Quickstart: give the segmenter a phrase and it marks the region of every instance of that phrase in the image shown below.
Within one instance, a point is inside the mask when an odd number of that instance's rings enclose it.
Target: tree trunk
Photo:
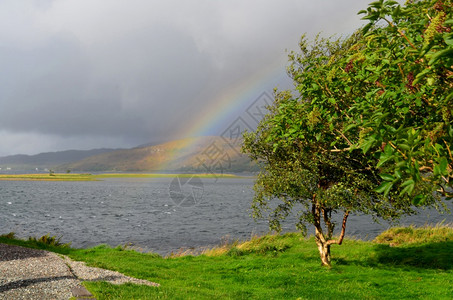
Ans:
[[[312,212],[314,217],[315,233],[315,238],[318,248],[321,260],[323,266],[331,267],[331,260],[330,247],[332,244],[336,244],[341,245],[345,234],[346,224],[347,219],[350,211],[345,211],[342,224],[342,230],[339,239],[331,239],[333,228],[329,215],[324,210],[324,221],[328,229],[328,237],[325,236],[321,225],[321,210],[318,205],[312,205]]]
[[[330,246],[332,245],[325,243],[323,243],[317,239],[317,244],[321,260],[323,266],[331,267],[331,261]]]
[[[320,255],[321,261],[323,266],[331,267],[331,260],[330,247],[332,244],[336,244],[341,245],[345,234],[346,224],[349,213],[349,211],[345,211],[342,224],[342,229],[338,240],[332,239],[334,225],[331,220],[331,213],[332,209],[326,208],[319,203],[316,198],[316,194],[314,194],[312,201],[312,208],[313,224],[315,228],[315,238],[318,248]],[[323,217],[325,225],[327,228],[327,237],[324,233],[321,223],[321,217]]]

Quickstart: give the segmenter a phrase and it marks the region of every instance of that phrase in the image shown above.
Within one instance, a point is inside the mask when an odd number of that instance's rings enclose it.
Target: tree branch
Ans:
[[[349,147],[347,148],[341,149],[337,149],[337,148],[329,150],[331,152],[344,152],[349,151],[353,148]]]
[[[444,140],[443,140],[446,146],[451,160],[453,161],[453,157],[449,146],[447,142]]]
[[[337,129],[335,129],[347,142],[349,145],[349,146],[353,146],[353,145],[349,139],[340,131]]]
[[[424,172],[422,171],[427,171],[432,172],[433,170],[433,168],[428,166],[421,166],[423,167],[419,167],[419,171]]]
[[[327,239],[329,239],[332,237],[334,228],[334,224],[331,221],[330,210],[322,208],[324,223],[326,224],[327,230]]]
[[[407,156],[399,149],[390,141],[388,143],[390,144],[392,148],[393,148],[402,155],[404,159],[407,159]]]
[[[399,34],[409,43],[412,48],[417,49],[415,46],[404,33],[400,29],[396,28]],[[385,18],[382,18],[393,28],[395,28],[395,25],[390,21]]]
[[[326,242],[322,228],[320,220],[321,216],[319,206],[316,200],[316,194],[313,195],[312,204],[312,215],[314,219],[313,225],[315,226],[315,229],[317,233],[315,238],[319,238],[322,244],[325,244]]]
[[[342,226],[342,230],[340,236],[338,240],[330,240],[326,242],[326,245],[336,244],[341,245],[345,235],[345,232],[347,219],[349,215],[349,211],[346,211],[343,218]]]

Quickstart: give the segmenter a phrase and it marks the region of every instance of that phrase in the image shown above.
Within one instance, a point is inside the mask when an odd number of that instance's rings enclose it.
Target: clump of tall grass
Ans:
[[[175,258],[187,256],[193,256],[197,255],[200,251],[194,248],[180,248],[180,249],[175,252],[176,251],[171,251],[171,253],[170,254],[165,257],[167,258]]]
[[[222,237],[221,242],[219,245],[211,248],[204,249],[202,252],[203,255],[210,256],[218,256],[223,255],[229,252],[232,248],[236,247],[239,243],[239,240],[231,240],[229,235],[225,235],[227,236]]]
[[[16,236],[14,232],[10,232],[10,233],[0,235],[0,238],[11,239],[9,240],[16,239]]]
[[[241,256],[246,254],[275,255],[285,251],[293,246],[296,241],[303,237],[298,233],[287,233],[282,235],[272,234],[274,235],[254,236],[248,241],[239,242],[238,240],[230,241],[226,239],[220,246],[205,250],[202,254],[209,256],[218,256],[222,255],[233,256]]]
[[[387,230],[383,232],[378,236],[374,240],[375,243],[383,244],[387,244],[391,246],[410,245],[414,244],[435,243],[450,241],[453,241],[453,225],[451,224],[443,225],[445,224],[438,224],[434,226],[427,225],[422,227],[416,227],[412,225],[408,227],[394,227]]]
[[[65,248],[69,248],[71,243],[62,243],[61,240],[62,237],[52,236],[49,235],[51,234],[48,234],[44,235],[39,238],[33,237],[29,237],[28,240],[30,242],[44,245],[58,247]]]
[[[61,243],[61,237],[52,236],[49,234],[47,234],[38,238],[36,237],[29,237],[28,239],[24,239],[18,238],[14,232],[9,233],[0,235],[0,242],[2,243],[19,246],[52,251],[62,253],[67,253],[67,251],[71,249],[71,243]]]

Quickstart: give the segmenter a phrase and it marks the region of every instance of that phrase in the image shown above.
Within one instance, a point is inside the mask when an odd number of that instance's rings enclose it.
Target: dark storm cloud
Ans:
[[[177,134],[200,118],[219,96],[249,77],[257,77],[267,64],[281,63],[282,73],[285,68],[285,49],[296,49],[301,34],[307,32],[312,35],[323,30],[326,34],[349,33],[360,25],[356,12],[366,7],[367,1],[295,1],[211,1],[205,0],[183,1],[161,1],[43,0],[17,1],[9,0],[0,2],[0,138],[3,142],[0,148],[0,155],[22,152],[32,153],[70,148],[87,148],[108,146],[127,147],[165,138],[181,138]]]
[[[119,45],[106,54],[112,56],[112,60],[124,65],[115,77],[108,80],[95,75],[92,63],[76,39],[54,36],[42,47],[20,52],[8,50],[0,51],[0,57],[6,57],[11,64],[8,69],[14,70],[14,74],[6,74],[3,82],[10,81],[8,87],[3,90],[2,98],[9,99],[2,108],[7,112],[0,120],[0,126],[5,129],[23,131],[34,130],[45,134],[74,135],[85,133],[102,136],[126,135],[131,134],[143,139],[150,135],[159,134],[152,127],[159,128],[181,110],[187,110],[187,106],[192,106],[191,101],[208,81],[210,72],[208,63],[197,52],[192,42],[183,36],[162,29],[154,33],[156,37],[146,35],[126,38],[127,47],[140,49],[143,53],[130,53]],[[166,54],[171,57],[164,65],[161,61]],[[147,126],[150,120],[154,120],[154,126]],[[144,56],[150,56],[144,61]]]

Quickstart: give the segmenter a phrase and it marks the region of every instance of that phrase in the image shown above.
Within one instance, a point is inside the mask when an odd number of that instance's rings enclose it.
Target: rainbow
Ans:
[[[193,146],[196,137],[219,135],[230,124],[224,125],[228,120],[232,121],[243,113],[248,105],[258,97],[265,91],[272,94],[274,88],[279,87],[278,84],[282,82],[288,81],[288,76],[286,73],[285,65],[287,61],[286,56],[276,60],[272,63],[265,66],[253,76],[239,82],[232,86],[228,87],[226,92],[222,93],[213,101],[200,112],[196,118],[197,121],[187,127],[176,136],[183,138],[181,148],[188,149]],[[166,163],[162,163],[157,170],[166,170],[167,163],[173,159],[168,159]],[[177,156],[178,152],[171,154],[172,158]]]

